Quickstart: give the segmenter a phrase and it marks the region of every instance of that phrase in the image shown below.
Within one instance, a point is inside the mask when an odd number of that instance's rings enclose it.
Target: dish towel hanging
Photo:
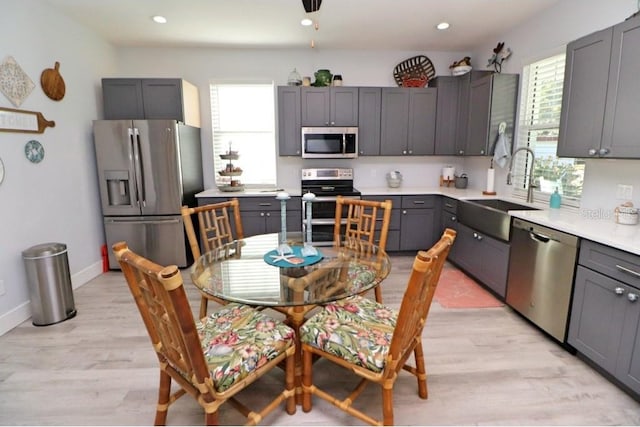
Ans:
[[[508,136],[505,131],[506,129],[506,123],[502,121],[499,125],[498,134],[495,146],[494,155],[494,163],[503,168],[507,165],[511,157],[511,144]]]

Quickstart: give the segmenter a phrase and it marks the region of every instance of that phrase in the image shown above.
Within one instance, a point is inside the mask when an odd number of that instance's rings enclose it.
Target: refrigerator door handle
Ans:
[[[133,134],[135,143],[134,148],[134,153],[136,169],[136,181],[138,189],[139,201],[142,205],[142,207],[146,207],[146,198],[144,170],[142,158],[142,154],[139,131],[138,128],[133,128]]]
[[[138,179],[137,160],[137,156],[135,151],[134,136],[134,132],[135,128],[128,128],[129,144],[129,157],[130,163],[132,167],[135,184],[135,202],[138,208],[140,208],[140,203],[139,184]]]
[[[139,220],[131,219],[133,220],[123,219],[109,219],[105,218],[105,223],[122,224],[150,224],[154,225],[171,224],[177,224],[181,221],[177,219],[157,220]]]

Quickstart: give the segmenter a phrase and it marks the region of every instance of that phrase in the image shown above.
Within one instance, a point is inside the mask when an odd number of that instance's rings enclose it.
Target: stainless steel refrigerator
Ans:
[[[172,120],[96,120],[93,125],[100,193],[110,269],[120,269],[110,246],[123,239],[132,250],[161,265],[174,264],[185,268],[191,261],[180,210],[182,205],[195,206],[195,193],[203,191],[203,180],[200,138],[200,129],[184,125]]]

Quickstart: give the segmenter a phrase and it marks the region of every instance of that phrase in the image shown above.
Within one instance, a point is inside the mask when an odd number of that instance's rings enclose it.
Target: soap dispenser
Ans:
[[[550,208],[560,208],[561,206],[561,197],[558,191],[558,188],[556,187],[554,192],[551,194],[549,204]]]

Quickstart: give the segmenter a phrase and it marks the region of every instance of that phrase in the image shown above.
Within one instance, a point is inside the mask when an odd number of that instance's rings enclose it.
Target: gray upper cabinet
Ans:
[[[277,95],[278,115],[278,143],[280,156],[301,156],[301,108],[300,104],[301,98],[299,86],[279,86]]]
[[[589,157],[634,158],[640,157],[640,122],[637,118],[637,108],[640,91],[637,75],[640,70],[640,15],[612,27],[589,35],[570,43],[567,47],[567,52],[558,148],[557,155],[563,157]]]
[[[199,98],[197,87],[181,79],[165,78],[145,78],[141,79],[129,78],[103,78],[102,83],[104,113],[105,119],[170,119],[179,121],[192,126],[200,127]]]
[[[458,116],[461,81],[457,76],[439,76],[429,82],[430,87],[436,87],[438,91],[437,96],[436,123],[435,149],[434,155],[456,155],[461,154],[462,147],[458,145],[457,140],[459,125],[458,127],[459,120]]]
[[[358,87],[301,87],[301,126],[358,126]]]
[[[501,74],[495,73],[470,82],[466,142],[466,147],[463,155],[474,156],[492,155],[498,134],[498,129],[501,122],[506,122],[506,131],[512,141],[515,122],[519,76],[515,74]]]
[[[382,88],[381,127],[381,145],[380,154],[388,156],[417,155],[434,155],[437,93],[437,88]]]
[[[381,131],[380,127],[381,107],[381,95],[382,89],[378,87],[361,87],[359,90],[358,103],[359,101],[358,116],[358,148],[360,156],[375,156],[380,155],[380,143]]]

